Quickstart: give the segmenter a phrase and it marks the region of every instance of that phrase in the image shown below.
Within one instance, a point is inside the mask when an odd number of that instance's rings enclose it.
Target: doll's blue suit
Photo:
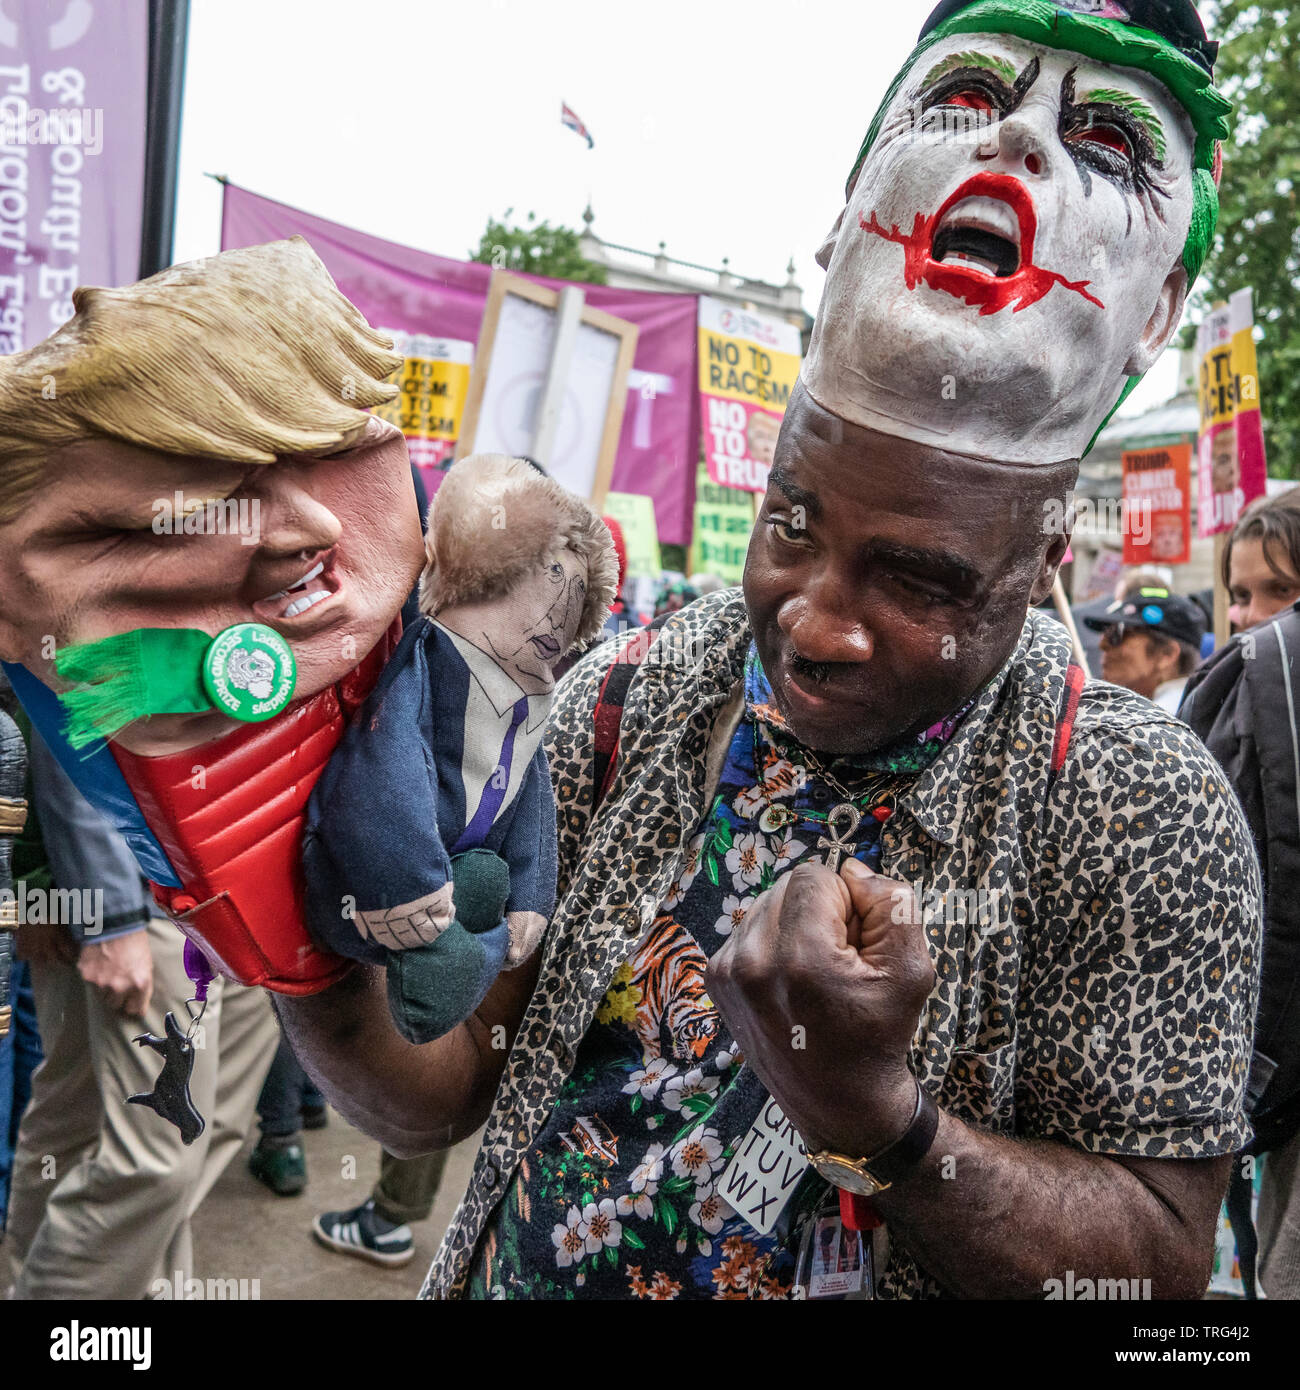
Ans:
[[[551,695],[526,695],[489,653],[424,617],[409,627],[371,695],[335,750],[310,799],[303,847],[307,926],[323,946],[349,958],[387,965],[390,1006],[400,1030],[412,1041],[425,1042],[448,1031],[477,1008],[502,967],[510,943],[505,914],[531,911],[548,920],[554,908],[556,880],[555,809],[548,766],[540,741]],[[362,933],[361,925],[381,917],[399,936],[449,881],[454,884],[455,918],[430,944],[390,951]]]

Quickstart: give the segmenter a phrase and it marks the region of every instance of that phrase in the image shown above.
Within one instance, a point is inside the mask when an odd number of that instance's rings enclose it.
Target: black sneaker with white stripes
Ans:
[[[352,1210],[322,1213],[313,1219],[312,1230],[316,1239],[329,1248],[388,1266],[399,1266],[408,1262],[414,1254],[412,1231],[408,1225],[393,1225],[375,1211],[373,1198],[368,1200]]]

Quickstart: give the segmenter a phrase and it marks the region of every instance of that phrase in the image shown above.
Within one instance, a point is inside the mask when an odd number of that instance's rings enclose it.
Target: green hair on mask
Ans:
[[[1076,52],[1103,65],[1144,70],[1163,84],[1188,115],[1196,136],[1192,159],[1192,212],[1182,257],[1190,288],[1200,273],[1213,242],[1220,210],[1215,171],[1221,143],[1230,133],[1231,104],[1217,89],[1210,74],[1159,34],[1115,20],[1064,10],[1042,0],[980,0],[951,16],[922,39],[896,77],[872,121],[849,176],[849,189],[880,133],[886,113],[925,53],[952,35],[974,33],[1005,34],[1046,47]],[[1132,376],[1096,434],[1100,432],[1141,379]]]

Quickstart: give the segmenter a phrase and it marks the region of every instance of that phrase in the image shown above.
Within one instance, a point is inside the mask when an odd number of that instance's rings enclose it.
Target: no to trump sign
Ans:
[[[720,486],[764,493],[782,418],[801,365],[799,328],[776,318],[740,310],[708,296],[699,297],[699,382],[704,450],[710,478]]]

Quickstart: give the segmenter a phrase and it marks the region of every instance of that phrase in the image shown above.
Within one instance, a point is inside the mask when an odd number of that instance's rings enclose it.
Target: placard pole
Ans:
[[[1053,582],[1052,595],[1058,614],[1070,637],[1076,663],[1082,668],[1086,681],[1092,677],[1085,649],[1081,640],[1064,588],[1062,580],[1058,572]]]
[[[531,456],[549,471],[552,465],[552,455],[565,394],[568,388],[570,369],[585,305],[585,292],[581,289],[567,284],[560,292],[556,320],[556,332],[546,378],[538,407]]]

